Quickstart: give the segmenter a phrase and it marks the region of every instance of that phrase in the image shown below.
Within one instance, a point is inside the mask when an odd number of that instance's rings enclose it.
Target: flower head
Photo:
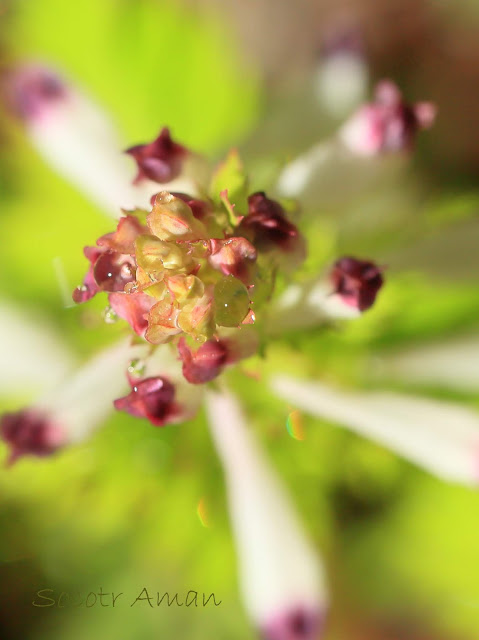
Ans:
[[[259,345],[255,334],[247,326],[255,323],[257,313],[270,297],[274,288],[274,275],[281,264],[277,256],[287,255],[289,263],[303,257],[305,243],[296,226],[289,222],[282,206],[261,192],[253,194],[247,200],[248,211],[245,215],[228,200],[226,189],[201,200],[184,193],[159,192],[152,198],[150,211],[135,210],[120,219],[116,231],[101,237],[94,247],[87,247],[84,253],[91,264],[82,285],[73,292],[75,302],[85,302],[101,291],[107,292],[111,309],[129,323],[134,332],[156,347],[165,343],[176,344],[186,380],[195,385],[213,380],[225,367],[253,354]],[[132,395],[122,406],[128,410],[138,406],[138,395]],[[200,343],[196,349],[190,345]]]

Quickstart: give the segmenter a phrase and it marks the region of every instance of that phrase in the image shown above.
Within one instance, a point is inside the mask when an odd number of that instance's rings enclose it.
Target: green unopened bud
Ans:
[[[207,232],[203,224],[194,217],[191,209],[188,204],[181,199],[174,196],[168,192],[164,191],[157,195],[151,212],[147,218],[148,226],[152,234],[165,241],[188,240],[207,239]]]

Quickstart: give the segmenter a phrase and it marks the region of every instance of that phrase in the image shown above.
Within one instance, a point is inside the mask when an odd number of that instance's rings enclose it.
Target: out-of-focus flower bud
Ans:
[[[343,144],[353,153],[362,156],[373,156],[383,153],[389,153],[409,151],[413,148],[417,132],[421,129],[431,128],[436,116],[436,107],[432,103],[422,102],[411,105],[405,103],[399,90],[395,84],[387,79],[377,83],[373,102],[362,107],[347,121],[340,131],[339,136]]]
[[[10,448],[10,453],[8,461],[10,465],[23,455],[30,455],[40,457],[49,456],[66,443],[66,435],[62,426],[38,410],[28,409],[12,413],[7,413],[0,417],[0,436]]]
[[[189,152],[185,147],[173,141],[168,128],[164,127],[156,139],[152,143],[137,145],[129,148],[125,152],[134,158],[138,167],[138,173],[135,179],[136,183],[146,179],[162,184],[170,182],[179,176],[181,172],[183,162]]]
[[[241,222],[237,230],[237,234],[246,238],[261,252],[279,251],[288,255],[288,262],[292,260],[296,263],[302,261],[305,256],[305,243],[296,226],[287,220],[283,207],[278,202],[267,197],[264,192],[258,192],[248,196],[248,213]]]
[[[333,293],[339,297],[345,304],[362,312],[370,308],[374,303],[378,292],[382,286],[384,281],[381,271],[373,262],[350,257],[344,257],[336,261],[331,270],[330,277],[333,289]]]
[[[55,388],[49,391],[31,407],[12,414],[6,414],[1,420],[1,436],[11,448],[11,458],[15,459],[24,455],[47,455],[61,446],[81,441],[103,422],[113,408],[113,401],[128,387],[124,373],[133,359],[146,357],[148,349],[146,345],[131,345],[129,341],[123,341],[106,349],[81,367]]]
[[[208,393],[207,404],[210,429],[223,467],[226,482],[230,515],[235,536],[240,578],[244,604],[254,624],[266,640],[318,640],[323,626],[328,603],[321,564],[316,552],[310,542],[280,481],[248,429],[235,398],[227,393]]]

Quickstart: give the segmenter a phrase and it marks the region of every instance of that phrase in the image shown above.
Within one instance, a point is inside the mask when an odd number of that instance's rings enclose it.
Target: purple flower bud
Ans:
[[[397,86],[391,80],[383,80],[377,84],[373,102],[362,107],[346,122],[340,133],[340,137],[345,145],[354,153],[364,156],[372,156],[380,153],[410,151],[414,145],[416,135],[419,130],[431,127],[436,117],[436,108],[434,104],[427,102],[422,102],[411,105],[405,103]]]
[[[324,621],[322,616],[318,615],[317,611],[297,608],[280,616],[273,620],[261,630],[264,640],[316,640],[319,636],[323,628]]]
[[[0,419],[0,433],[2,438],[9,446],[11,450],[7,463],[11,464],[24,455],[32,455],[40,457],[51,455],[65,443],[66,435],[63,429],[46,415],[38,410],[29,409],[13,413],[4,414]]]
[[[154,426],[162,426],[173,421],[177,421],[181,414],[181,410],[175,403],[175,386],[165,378],[159,376],[147,378],[141,381],[131,381],[132,391],[126,396],[115,400],[114,405],[117,410],[124,411],[136,417],[145,418],[151,422]]]
[[[345,304],[360,311],[364,311],[370,308],[373,304],[379,290],[383,284],[383,279],[381,271],[373,262],[358,259],[351,257],[343,257],[334,264],[330,274],[331,282],[334,288],[334,293],[338,295]]]
[[[264,192],[257,192],[249,196],[248,201],[249,208],[248,213],[243,219],[235,232],[237,236],[242,236],[251,241],[258,251],[265,252],[278,249],[282,252],[300,254],[303,258],[304,248],[304,241],[296,226],[287,220],[284,210],[278,202],[268,198]]]
[[[49,69],[36,65],[23,67],[20,71],[7,73],[3,84],[3,88],[7,105],[14,114],[24,120],[35,118],[42,118],[48,113],[51,106],[66,100],[68,95],[67,89],[59,76]]]
[[[187,149],[181,145],[174,142],[172,139],[168,128],[164,127],[157,138],[152,143],[137,145],[129,148],[125,152],[134,158],[138,166],[138,174],[134,181],[136,183],[145,179],[149,179],[158,183],[167,183],[179,176],[181,172],[183,161],[189,153]]]

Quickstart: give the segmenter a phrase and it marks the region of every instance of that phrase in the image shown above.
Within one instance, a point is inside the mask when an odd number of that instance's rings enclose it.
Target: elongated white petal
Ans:
[[[470,336],[449,341],[408,349],[395,355],[383,358],[381,363],[380,372],[409,382],[438,385],[447,388],[468,391],[477,391],[479,387],[479,336]]]
[[[196,188],[191,180],[178,179],[162,186],[149,181],[143,181],[137,185],[132,184],[136,171],[133,160],[122,153],[125,147],[111,122],[111,118],[86,96],[47,68],[32,64],[13,72],[9,84],[12,105],[24,122],[27,133],[39,153],[53,169],[69,181],[106,212],[117,218],[121,213],[121,208],[130,209],[137,207],[147,208],[152,195],[163,189],[190,193]]]
[[[261,629],[268,640],[313,640],[322,626],[327,600],[321,564],[315,551],[304,532],[288,496],[246,425],[237,402],[233,396],[227,393],[210,392],[207,396],[207,407],[211,432],[223,467],[227,485],[229,506],[236,541],[242,590],[246,609],[257,627]]]
[[[358,318],[362,313],[359,309],[346,303],[340,295],[333,292],[331,284],[324,278],[320,278],[316,282],[303,284],[295,284],[288,286],[270,310],[271,325],[267,329],[273,335],[277,335],[287,331],[312,328],[333,320]]]
[[[0,369],[0,393],[4,395],[26,391],[32,391],[41,392],[57,384],[73,368],[74,358],[68,346],[63,342],[59,336],[37,312],[27,312],[3,301],[0,305],[0,349],[2,365]]]
[[[289,197],[297,197],[309,186],[314,179],[318,179],[324,172],[328,173],[328,165],[334,158],[335,149],[328,140],[328,142],[318,144],[292,161],[285,167],[280,175],[276,186],[281,195]]]
[[[363,57],[354,51],[341,51],[325,58],[318,67],[314,81],[314,88],[316,96],[321,105],[333,116],[337,118],[342,118],[346,116],[365,99],[367,92],[367,87],[369,76],[368,67]]]
[[[113,409],[113,401],[122,395],[129,387],[126,375],[127,368],[131,360],[144,357],[148,351],[148,344],[132,345],[130,340],[123,340],[101,352],[90,360],[65,381],[59,388],[48,394],[37,403],[37,407],[50,415],[51,419],[55,422],[62,425],[70,442],[81,441],[103,422]]]
[[[356,393],[337,390],[316,382],[305,381],[281,376],[273,379],[271,383],[272,389],[282,398],[312,415],[339,423],[348,428],[389,448],[412,462],[443,479],[468,485],[477,485],[479,481],[479,416],[476,412],[455,404],[394,393],[375,392],[371,393]]]

